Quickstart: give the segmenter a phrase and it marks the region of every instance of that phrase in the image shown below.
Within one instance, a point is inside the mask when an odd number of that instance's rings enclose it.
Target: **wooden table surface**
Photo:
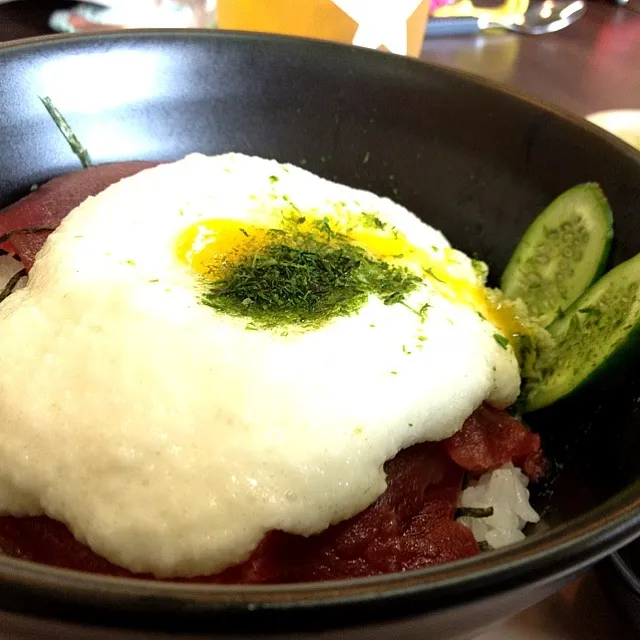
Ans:
[[[541,36],[525,36],[504,32],[494,32],[480,35],[433,38],[425,42],[423,59],[440,63],[484,76],[582,115],[603,109],[640,108],[640,0],[632,0],[622,8],[606,0],[588,0],[587,13],[577,23],[562,31]],[[54,9],[69,7],[76,3],[51,0],[21,0],[0,5],[0,41],[51,33],[47,26],[47,18]]]
[[[426,40],[423,55],[425,60],[433,61],[481,75],[565,108],[580,115],[607,109],[634,108],[640,109],[640,2],[633,1],[621,8],[607,1],[587,0],[587,13],[570,27],[555,33],[538,36],[525,36],[505,32],[477,37],[461,36]]]

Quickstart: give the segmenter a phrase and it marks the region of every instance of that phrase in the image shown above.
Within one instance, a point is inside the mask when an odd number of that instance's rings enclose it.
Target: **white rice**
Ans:
[[[470,528],[478,542],[486,542],[490,548],[499,548],[524,539],[523,529],[527,523],[537,523],[541,517],[529,504],[528,478],[520,469],[509,463],[501,468],[484,474],[476,481],[472,482],[461,494],[459,501],[459,507],[482,508],[493,507],[493,515],[485,518],[477,518],[465,516],[460,517],[458,521]]]

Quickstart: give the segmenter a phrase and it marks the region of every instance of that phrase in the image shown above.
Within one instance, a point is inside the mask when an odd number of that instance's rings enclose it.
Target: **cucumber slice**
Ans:
[[[507,298],[513,299],[520,298],[525,302],[532,318],[547,326],[566,309],[603,273],[609,253],[613,232],[612,212],[606,198],[598,185],[592,182],[573,187],[556,198],[532,223],[518,245],[502,277],[501,288]]]
[[[629,356],[638,352],[637,348],[640,344],[640,253],[633,258],[619,265],[600,279],[577,300],[564,315],[549,326],[548,330],[555,341],[555,347],[542,352],[534,366],[533,375],[525,384],[522,396],[523,411],[534,411],[565,397],[591,383],[614,373],[616,369],[627,362]]]

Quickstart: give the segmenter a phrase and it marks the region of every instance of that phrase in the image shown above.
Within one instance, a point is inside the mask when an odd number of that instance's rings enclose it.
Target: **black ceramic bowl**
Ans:
[[[598,565],[598,575],[611,603],[640,635],[640,540],[636,540],[634,543],[613,554]]]
[[[30,186],[76,167],[76,161],[37,99],[48,94],[69,119],[97,163],[128,159],[173,159],[193,151],[216,153],[233,150],[300,164],[324,176],[393,197],[445,232],[455,246],[486,259],[498,276],[527,225],[554,196],[578,182],[600,181],[617,216],[613,264],[640,252],[640,160],[636,152],[597,128],[473,77],[406,59],[332,44],[274,37],[170,31],[45,39],[0,48],[0,205],[26,194]],[[371,638],[461,638],[535,603],[563,586],[587,566],[640,534],[640,489],[637,452],[640,427],[637,375],[626,375],[574,402],[531,416],[531,425],[541,432],[546,450],[559,466],[558,480],[534,496],[548,526],[511,548],[435,568],[363,580],[262,588],[191,586],[108,578],[64,571],[9,558],[0,559],[0,627],[4,637],[109,638],[162,637],[162,633],[186,636],[202,632],[204,637]]]

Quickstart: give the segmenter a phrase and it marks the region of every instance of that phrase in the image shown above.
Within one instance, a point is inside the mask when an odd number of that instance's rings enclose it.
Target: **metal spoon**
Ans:
[[[539,2],[531,2],[523,15],[513,16],[512,20],[507,19],[503,22],[481,17],[460,17],[432,18],[427,22],[426,37],[473,34],[486,29],[498,28],[531,35],[537,35],[557,31],[570,25],[582,16],[586,10],[585,2],[581,0],[546,0]]]

